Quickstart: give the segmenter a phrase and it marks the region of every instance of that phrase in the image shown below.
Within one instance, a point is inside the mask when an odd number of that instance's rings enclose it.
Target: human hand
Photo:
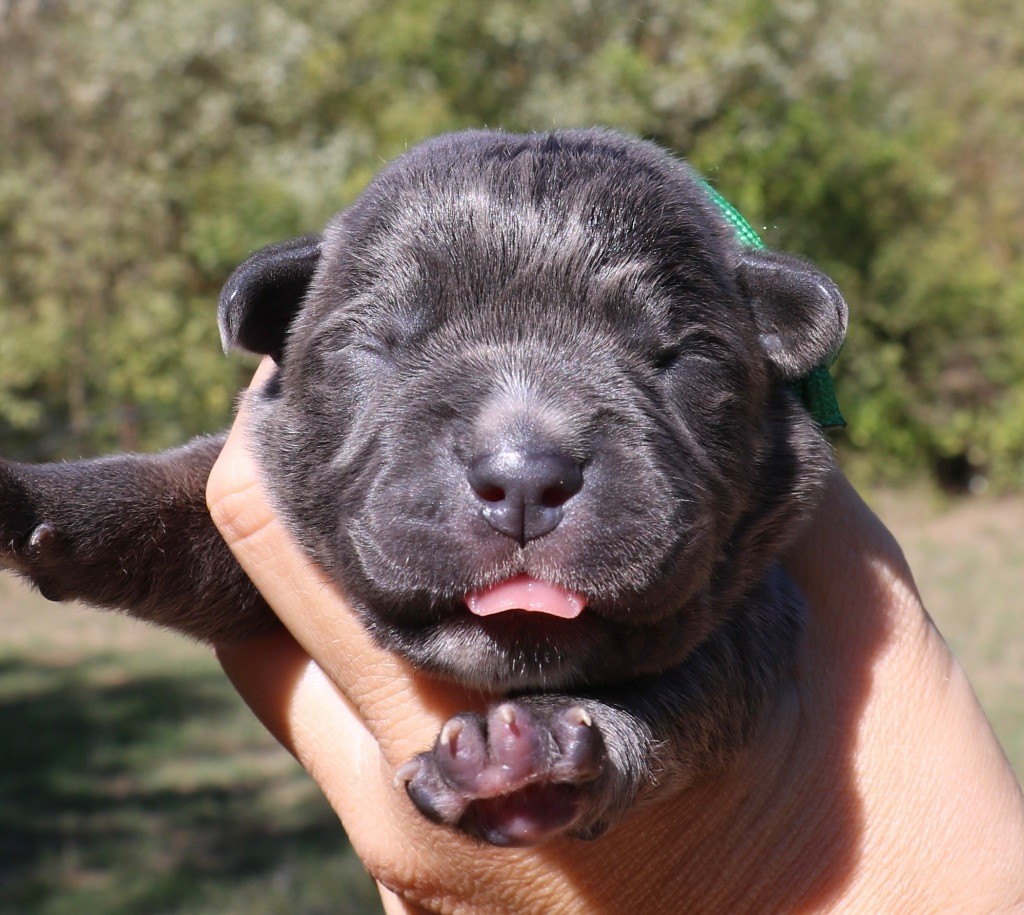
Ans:
[[[657,797],[594,843],[562,838],[528,850],[484,846],[424,821],[394,781],[396,767],[432,743],[442,723],[455,712],[485,707],[487,698],[429,679],[374,644],[331,583],[293,543],[264,497],[256,468],[244,445],[244,409],[208,483],[211,512],[228,544],[291,633],[275,633],[218,651],[226,672],[263,722],[309,771],[337,811],[354,847],[383,890],[387,911],[562,912],[1000,911],[1024,902],[1024,806],[1019,787],[961,670],[924,612],[902,553],[841,476],[833,478],[817,516],[791,552],[788,568],[806,594],[812,612],[793,675],[758,734],[727,773],[678,794]]]

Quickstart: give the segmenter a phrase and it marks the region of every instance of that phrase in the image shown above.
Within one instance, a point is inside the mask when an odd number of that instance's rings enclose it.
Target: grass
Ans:
[[[50,604],[4,577],[0,581],[0,794],[0,912],[12,915],[116,915],[170,913],[197,915],[258,915],[380,912],[378,898],[330,809],[296,763],[267,736],[225,680],[209,650],[118,616]]]
[[[378,898],[329,808],[293,760],[266,735],[234,693],[207,649],[118,616],[51,604],[21,587],[9,576],[0,576],[0,912],[4,915],[161,915],[257,915],[380,912]],[[1024,616],[1020,613],[1024,582],[1024,498],[941,503],[926,493],[876,492],[868,499],[899,537],[914,569],[927,606],[968,672],[1017,773],[1024,772]]]

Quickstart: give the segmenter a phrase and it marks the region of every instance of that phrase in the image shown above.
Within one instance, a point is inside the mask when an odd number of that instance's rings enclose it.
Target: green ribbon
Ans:
[[[840,412],[833,381],[829,370],[838,353],[827,362],[817,367],[806,375],[790,383],[791,388],[822,428],[843,427],[846,423]],[[705,191],[735,232],[738,240],[747,248],[766,249],[764,242],[742,214],[705,180],[700,179]]]

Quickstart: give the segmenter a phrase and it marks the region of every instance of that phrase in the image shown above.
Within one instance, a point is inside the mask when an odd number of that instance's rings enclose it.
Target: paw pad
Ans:
[[[404,783],[411,799],[425,816],[496,845],[531,846],[568,830],[587,812],[593,784],[600,772],[605,749],[599,733],[586,709],[576,706],[540,712],[521,702],[507,702],[493,707],[486,717],[466,713],[450,719],[442,728],[433,749],[398,768],[396,784]]]

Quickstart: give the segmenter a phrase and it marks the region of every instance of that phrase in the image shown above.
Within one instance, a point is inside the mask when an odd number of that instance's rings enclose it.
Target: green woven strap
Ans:
[[[790,386],[819,424],[823,427],[845,427],[846,423],[840,412],[833,382],[829,370],[834,358],[826,364],[820,365],[804,376],[792,382]],[[719,209],[726,220],[734,230],[741,244],[749,248],[765,249],[766,245],[746,219],[716,190],[704,180],[700,180],[709,197]]]

